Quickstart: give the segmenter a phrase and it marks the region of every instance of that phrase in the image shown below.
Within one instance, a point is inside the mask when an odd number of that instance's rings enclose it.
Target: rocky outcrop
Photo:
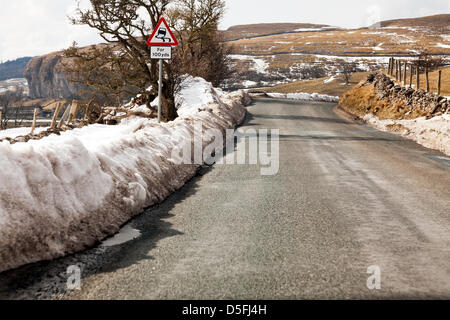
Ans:
[[[24,74],[28,82],[29,88],[29,94],[32,99],[45,98],[58,99],[71,98],[75,96],[79,89],[79,86],[68,82],[64,73],[61,68],[61,52],[55,52],[57,53],[52,53],[42,56],[33,58],[26,66]]]
[[[412,119],[425,116],[429,118],[443,114],[450,113],[450,103],[447,98],[440,96],[436,94],[427,92],[422,89],[416,90],[407,86],[396,85],[393,80],[381,73],[372,73],[363,81],[355,87],[343,95],[340,100],[340,106],[351,113],[363,117],[367,114],[373,114],[382,119]]]

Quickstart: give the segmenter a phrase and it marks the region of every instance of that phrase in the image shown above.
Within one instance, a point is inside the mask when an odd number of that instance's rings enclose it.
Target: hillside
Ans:
[[[272,87],[278,85],[306,80],[327,79],[340,73],[343,65],[350,64],[351,72],[360,73],[378,70],[386,65],[390,56],[401,56],[405,59],[414,59],[421,51],[450,57],[450,28],[445,23],[450,15],[439,15],[424,18],[387,21],[382,23],[388,27],[377,28],[343,29],[320,24],[288,23],[238,25],[221,32],[232,51],[231,59],[236,71],[233,77],[226,81],[224,88],[230,89]],[[30,88],[30,98],[68,98],[78,92],[76,87],[67,83],[63,74],[56,70],[59,63],[59,53],[53,53],[41,57],[37,57],[30,61],[25,72]],[[396,26],[393,21],[400,22],[399,24],[411,26]],[[314,87],[314,83],[310,82],[308,88]],[[341,92],[340,87],[333,91]]]
[[[328,28],[330,27],[326,25],[311,24],[305,23],[265,23],[263,24],[257,24],[241,25],[233,26],[226,30],[222,32],[225,41],[232,41],[240,39],[258,37],[268,35],[272,35],[281,33],[294,32],[300,32],[309,30],[313,31]]]
[[[442,55],[450,58],[450,27],[446,23],[450,15],[440,15],[430,17],[382,22],[387,27],[375,28],[343,29],[333,28],[305,29],[301,32],[292,32],[262,36],[256,36],[228,42],[233,54],[231,57],[238,71],[235,78],[230,84],[230,88],[248,87],[253,88],[265,87],[302,80],[309,80],[333,76],[340,72],[344,64],[350,64],[352,72],[365,72],[377,70],[386,65],[390,56],[400,56],[406,59],[413,59],[421,52],[437,55]],[[266,25],[265,32],[269,33],[270,25]],[[245,26],[240,26],[238,30],[244,30]],[[401,23],[398,27],[393,21]],[[272,32],[280,30],[277,26]]]
[[[404,27],[413,27],[417,26],[426,27],[434,27],[432,28],[441,27],[448,27],[450,24],[450,14],[439,14],[441,15],[436,15],[417,18],[407,19],[397,19],[384,21],[380,22],[381,27],[389,27],[393,26]]]
[[[8,61],[0,64],[0,81],[5,80],[17,78],[24,78],[24,70],[27,63],[33,58],[29,57],[23,57],[12,61]]]

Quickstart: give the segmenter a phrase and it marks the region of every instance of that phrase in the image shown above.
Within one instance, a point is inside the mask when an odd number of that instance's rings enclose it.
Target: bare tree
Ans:
[[[111,93],[116,99],[124,94],[127,89],[133,91],[133,87],[136,83],[135,91],[145,92],[146,87],[151,86],[157,89],[158,83],[157,63],[150,61],[150,55],[146,43],[146,39],[173,0],[90,0],[91,8],[84,10],[79,6],[71,20],[74,25],[86,25],[99,31],[100,36],[108,43],[120,49],[114,53],[112,47],[104,46],[100,48],[92,48],[88,50],[78,50],[73,46],[64,52],[65,56],[72,62],[72,67],[66,65],[64,69],[70,74],[73,81],[85,84],[96,95],[96,99],[100,101],[99,96],[105,97],[105,91],[113,89]],[[170,120],[176,117],[176,110],[169,91],[163,89],[163,112],[166,119]],[[140,79],[135,83],[129,83],[130,78]]]
[[[225,8],[225,4],[223,0],[176,0],[176,7],[172,8],[168,14],[169,19],[176,29],[176,36],[180,41],[180,45],[177,49],[171,66],[172,74],[176,77],[180,75],[187,74],[201,77],[211,82],[216,86],[220,85],[230,74],[230,64],[229,55],[231,49],[225,45],[223,40],[217,31],[219,22],[223,15]]]
[[[134,96],[144,88],[146,88],[147,82],[147,78],[142,74],[142,70],[137,66],[129,55],[120,49],[122,47],[115,45],[104,45],[92,46],[85,48],[80,48],[74,43],[71,47],[65,50],[65,58],[62,63],[62,67],[66,72],[68,81],[79,84],[81,88],[77,93],[79,97],[84,98],[88,101],[93,100],[103,104],[120,106],[129,97]]]
[[[0,110],[2,113],[0,124],[0,130],[6,130],[11,122],[14,121],[14,126],[16,127],[22,125],[24,118],[22,110],[19,106],[14,106],[15,104],[23,99],[23,89],[18,89],[15,91],[10,91],[0,95]]]
[[[336,61],[339,71],[341,74],[343,79],[347,85],[350,84],[351,76],[352,73],[356,72],[356,67],[355,63],[351,62],[349,62],[343,59],[340,59]]]
[[[412,61],[412,64],[417,67],[418,66],[420,70],[420,72],[425,72],[426,70],[431,71],[435,70],[445,65],[445,58],[441,56],[435,56],[429,53],[427,49],[423,47],[420,46],[416,48],[416,51],[419,52],[416,59]]]
[[[174,100],[174,95],[181,75],[185,73],[202,76],[215,83],[226,74],[226,69],[216,61],[225,62],[227,52],[217,35],[217,27],[224,8],[223,0],[90,0],[91,8],[86,10],[78,8],[75,15],[71,20],[73,24],[86,25],[98,30],[101,36],[109,45],[99,46],[81,49],[73,46],[64,52],[67,63],[64,68],[71,81],[85,85],[85,97],[91,106],[106,103],[113,103],[118,107],[122,100],[139,92],[150,100],[157,96],[158,78],[157,60],[151,61],[146,41],[160,18],[165,15],[170,23],[176,30],[181,44],[179,49],[175,50],[173,62],[164,61],[165,74],[163,80],[162,106],[164,119],[171,120],[177,116]]]

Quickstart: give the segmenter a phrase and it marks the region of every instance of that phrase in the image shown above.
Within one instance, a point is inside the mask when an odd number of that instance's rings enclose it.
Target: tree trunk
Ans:
[[[177,112],[173,99],[166,99],[163,93],[162,106],[162,116],[165,122],[166,121],[172,121],[176,119],[178,115]]]

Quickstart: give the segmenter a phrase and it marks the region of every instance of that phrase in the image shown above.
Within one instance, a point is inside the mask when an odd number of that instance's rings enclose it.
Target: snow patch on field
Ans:
[[[439,43],[437,43],[436,46],[439,47],[443,48],[450,49],[450,45]]]
[[[248,80],[244,81],[243,80],[242,85],[246,88],[248,88],[256,86],[258,83],[254,81]]]
[[[301,28],[293,30],[295,32],[316,32],[325,30],[327,29],[319,28]]]
[[[280,93],[267,93],[268,96],[272,98],[284,99],[301,100],[312,101],[333,102],[337,102],[339,101],[339,97],[315,93],[309,94],[311,93],[286,93],[288,94]]]
[[[252,69],[256,71],[257,73],[266,74],[269,67],[269,63],[263,59],[252,56],[246,55],[233,55],[235,54],[229,56],[231,59],[236,60],[249,60],[253,61],[253,65]]]
[[[422,145],[428,148],[438,150],[450,156],[450,114],[434,117],[428,120],[425,118],[419,118],[411,120],[381,120],[373,114],[369,114],[364,117],[364,120],[373,126],[381,130],[392,132],[413,140]]]
[[[372,50],[377,51],[382,51],[385,49],[383,48],[382,47],[383,43],[381,43],[377,46],[372,48]]]
[[[265,59],[259,59],[255,58],[253,59],[254,63],[254,67],[257,72],[262,74],[266,73],[268,68],[269,68],[269,63],[264,60]]]
[[[419,32],[420,30],[418,28],[408,27],[392,26],[388,26],[386,27],[381,28],[384,29],[400,29],[407,30],[415,32]]]
[[[323,81],[323,83],[327,84],[333,82],[335,79],[336,81],[336,76],[331,76],[331,77]]]
[[[26,143],[10,144],[6,141],[0,143],[0,258],[0,272],[9,269],[33,262],[55,258],[87,248],[116,233],[122,225],[134,216],[142,212],[144,208],[161,202],[195,175],[199,165],[178,165],[171,160],[172,150],[193,142],[194,122],[201,121],[205,130],[211,128],[222,130],[233,128],[243,120],[245,112],[242,102],[245,97],[243,92],[227,94],[215,89],[203,79],[187,77],[176,97],[180,117],[171,122],[158,124],[154,119],[134,117],[123,120],[118,125],[110,126],[98,124],[63,132],[60,136],[51,135],[40,140],[32,140]]]
[[[369,62],[386,63],[388,62],[390,57],[388,56],[375,56],[377,57],[371,56],[339,56],[327,55],[315,54],[295,53],[291,53],[292,56],[312,56],[318,59],[323,59],[328,61],[339,60],[343,60],[347,62]]]

